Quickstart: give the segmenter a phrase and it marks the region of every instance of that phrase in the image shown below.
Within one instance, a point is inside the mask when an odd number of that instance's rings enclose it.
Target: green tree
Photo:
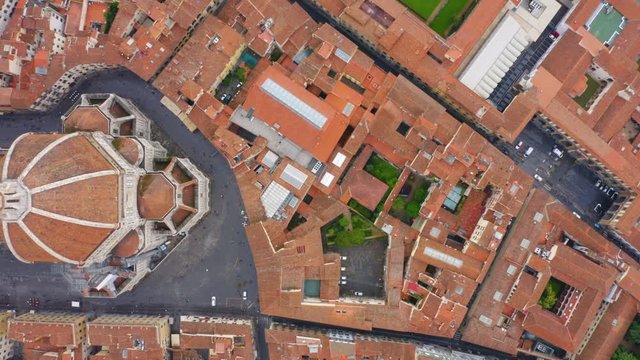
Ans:
[[[632,342],[637,345],[640,345],[640,322],[636,321],[632,322],[632,323],[625,336],[626,339]]]
[[[238,80],[244,83],[245,81],[246,83],[246,71],[244,68],[240,67],[238,67],[235,73],[236,76]]]
[[[627,351],[621,347],[619,346],[613,354],[611,358],[613,360],[638,360],[638,356],[637,358],[633,353]]]
[[[345,216],[343,215],[339,218],[338,223],[343,229],[347,229],[348,228],[350,224],[349,219]]]
[[[539,303],[543,308],[547,310],[551,310],[557,301],[557,295],[555,291],[552,286],[547,285],[545,288],[543,295],[540,300]]]
[[[119,3],[117,2],[112,2],[109,6],[109,8],[104,13],[105,21],[105,25],[104,34],[109,33],[112,23],[114,20],[119,8]]]
[[[405,211],[406,215],[412,218],[416,218],[419,214],[420,208],[420,204],[414,200],[407,203]]]
[[[425,188],[428,184],[423,187],[417,188],[413,196],[413,199],[418,202],[421,202],[425,200],[427,195],[427,189]]]

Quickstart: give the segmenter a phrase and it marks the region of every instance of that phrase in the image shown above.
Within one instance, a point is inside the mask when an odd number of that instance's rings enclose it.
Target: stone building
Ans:
[[[187,159],[171,157],[159,143],[150,140],[150,121],[132,103],[113,94],[84,95],[72,110],[63,117],[65,134],[24,134],[14,142],[1,163],[0,200],[0,217],[4,241],[18,260],[28,263],[60,263],[75,287],[86,296],[103,296],[114,297],[136,285],[163,258],[174,243],[182,238],[209,210],[209,179]]]

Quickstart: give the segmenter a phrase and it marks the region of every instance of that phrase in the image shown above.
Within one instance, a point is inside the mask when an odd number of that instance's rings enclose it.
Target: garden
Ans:
[[[429,194],[428,191],[433,179],[425,179],[424,177],[411,174],[407,179],[405,183],[402,187],[397,197],[393,200],[389,214],[394,217],[409,225],[412,225],[413,221],[419,214],[422,204]]]
[[[640,319],[636,316],[635,320],[631,324],[627,331],[623,340],[614,353],[611,359],[614,360],[640,360]]]
[[[385,238],[386,234],[384,233],[361,215],[351,211],[341,215],[322,228],[322,236],[325,247],[335,246],[339,248],[347,248],[364,244],[367,241]]]
[[[109,33],[111,26],[119,9],[119,3],[117,2],[112,2],[109,6],[109,7],[104,13],[105,22],[104,33],[107,34]]]
[[[385,202],[396,183],[401,173],[401,170],[384,159],[377,154],[374,153],[369,159],[364,168],[365,171],[386,184],[388,188],[386,192],[374,211],[370,210],[352,198],[348,203],[349,206],[370,221],[375,221],[379,213],[381,212]]]
[[[591,104],[596,96],[598,91],[600,87],[600,83],[592,77],[586,74],[587,80],[587,86],[583,93],[573,98],[583,109],[587,110],[590,108]]]
[[[538,304],[542,306],[546,310],[552,311],[557,303],[560,296],[566,287],[567,285],[560,281],[552,277],[548,282],[544,290],[542,295],[538,301]]]
[[[414,12],[418,16],[428,23],[430,28],[443,37],[447,37],[456,31],[462,24],[470,14],[478,2],[478,0],[399,0],[406,6]]]
[[[415,13],[424,20],[428,20],[432,14],[439,4],[441,0],[400,0],[401,2]]]

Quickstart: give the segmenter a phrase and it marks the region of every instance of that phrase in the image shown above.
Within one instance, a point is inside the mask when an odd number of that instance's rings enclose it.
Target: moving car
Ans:
[[[216,306],[216,298],[217,297],[213,296],[211,298],[211,306]]]
[[[515,146],[516,151],[517,150],[521,148],[523,144],[523,141],[518,142]]]
[[[536,174],[534,175],[534,179],[535,179],[539,181],[543,181],[543,179],[540,175]]]

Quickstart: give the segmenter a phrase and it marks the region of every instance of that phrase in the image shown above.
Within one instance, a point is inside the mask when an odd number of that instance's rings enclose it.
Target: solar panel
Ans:
[[[260,88],[274,99],[279,102],[317,128],[322,128],[327,121],[327,117],[309,105],[299,98],[271,79],[266,79]]]
[[[341,49],[339,48],[337,48],[335,52],[335,55],[346,63],[349,63],[352,58],[352,56]]]
[[[448,264],[457,268],[461,268],[463,264],[463,261],[457,258],[435,249],[430,247],[426,247],[424,251],[424,255],[434,258]]]

